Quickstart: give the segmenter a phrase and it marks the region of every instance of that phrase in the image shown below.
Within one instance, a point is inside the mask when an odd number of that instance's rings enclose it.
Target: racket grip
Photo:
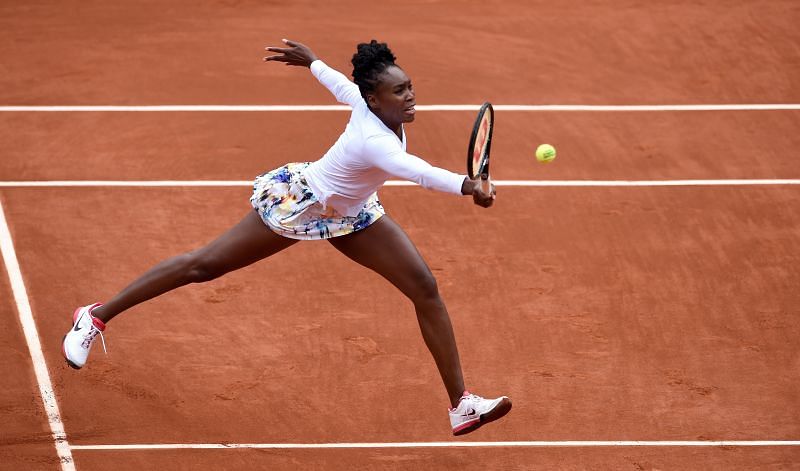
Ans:
[[[488,194],[491,194],[491,183],[490,178],[488,175],[484,174],[485,175],[481,175],[481,187],[484,192]]]

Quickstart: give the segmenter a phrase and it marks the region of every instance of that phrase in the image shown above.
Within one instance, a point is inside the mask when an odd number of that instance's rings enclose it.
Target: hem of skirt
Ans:
[[[366,225],[353,230],[352,232],[340,233],[336,233],[326,237],[304,233],[292,232],[273,225],[261,218],[262,222],[272,231],[277,234],[284,237],[295,240],[326,240],[351,234],[361,231],[369,227],[385,215],[385,212],[381,212]]]

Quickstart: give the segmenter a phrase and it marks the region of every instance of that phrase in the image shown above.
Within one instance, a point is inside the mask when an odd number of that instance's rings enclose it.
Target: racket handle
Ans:
[[[489,175],[483,174],[485,175],[481,175],[481,187],[484,192],[488,194],[491,194],[491,183]]]

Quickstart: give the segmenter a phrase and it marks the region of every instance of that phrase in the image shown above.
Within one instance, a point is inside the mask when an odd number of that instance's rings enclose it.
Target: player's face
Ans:
[[[396,66],[389,66],[378,78],[378,83],[374,94],[369,101],[370,106],[381,118],[385,122],[400,124],[413,121],[415,116],[415,93],[411,81],[402,69]]]

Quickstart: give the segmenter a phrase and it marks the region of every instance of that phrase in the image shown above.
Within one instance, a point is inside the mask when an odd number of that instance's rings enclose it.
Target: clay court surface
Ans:
[[[627,2],[417,1],[398,4],[362,2],[1,2],[0,11],[0,201],[14,261],[0,269],[0,470],[265,469],[507,470],[540,469],[800,469],[800,153],[800,6],[794,1]],[[248,180],[286,162],[319,159],[347,122],[347,111],[305,109],[301,106],[337,104],[306,70],[262,63],[263,49],[285,37],[305,42],[326,62],[347,74],[356,43],[375,38],[388,42],[416,86],[418,105],[659,105],[779,105],[767,109],[594,111],[497,111],[492,170],[499,185],[497,205],[485,211],[463,199],[410,186],[387,186],[379,193],[388,213],[409,233],[435,274],[453,322],[469,389],[486,396],[509,395],[515,404],[508,417],[457,440],[450,435],[445,391],[417,327],[412,304],[383,279],[347,260],[325,242],[303,242],[268,260],[203,285],[188,286],[136,307],[115,320],[106,332],[107,356],[96,343],[88,366],[75,372],[63,362],[60,343],[74,307],[108,298],[155,262],[205,244],[250,211]],[[461,172],[474,111],[421,110],[407,130],[410,151],[443,168]],[[293,111],[85,111],[45,112],[40,106],[290,105]],[[549,166],[534,162],[533,149],[543,141],[557,146],[558,158]],[[35,323],[34,337],[22,330],[26,313]],[[611,186],[582,186],[577,182],[612,182]],[[34,373],[37,365],[50,381],[49,387]]]

